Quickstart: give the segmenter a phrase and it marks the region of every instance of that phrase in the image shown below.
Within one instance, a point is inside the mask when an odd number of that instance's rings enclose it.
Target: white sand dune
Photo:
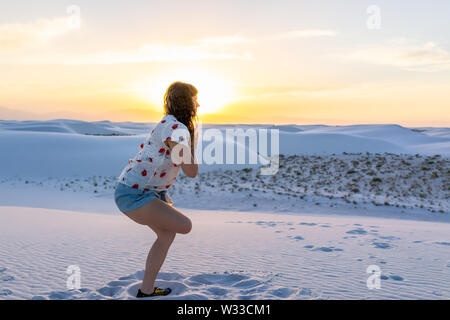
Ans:
[[[220,211],[186,210],[194,225],[191,234],[177,235],[155,284],[173,288],[173,293],[164,299],[412,299],[450,299],[450,241],[448,224],[375,218],[362,218],[289,214],[275,214]],[[104,215],[56,210],[13,207],[0,207],[0,274],[2,299],[133,299],[143,275],[143,265],[147,251],[155,236],[148,228],[135,224],[123,215]],[[66,290],[66,268],[70,265],[78,265],[81,271],[81,288],[77,290]],[[381,270],[381,289],[369,290],[366,285],[367,276],[366,270],[369,265],[377,265]]]
[[[136,123],[115,123],[107,121],[89,122],[62,119],[45,121],[0,121],[0,146],[3,154],[0,160],[0,177],[18,176],[39,177],[105,175],[117,175],[126,164],[128,159],[135,156],[139,146],[153,126],[153,124]],[[449,129],[438,128],[440,135],[433,136],[396,125],[359,125],[334,127],[326,126],[299,126],[288,125],[275,127],[280,130],[280,153],[287,155],[300,155],[367,152],[376,153],[384,152],[433,155],[438,154],[445,156],[450,156],[450,138],[443,136],[442,132]],[[204,165],[199,169],[203,172],[219,169],[255,167],[251,165],[224,165]],[[230,125],[214,126],[210,125],[203,128],[214,127],[222,131],[225,138],[225,128],[269,128],[273,126],[242,125]],[[109,134],[123,135],[134,134],[131,136],[111,136]],[[249,149],[248,144],[242,148]],[[208,145],[205,141],[203,148]]]
[[[280,168],[277,176],[259,177],[256,165],[227,165],[203,166],[197,179],[188,179],[182,175],[170,192],[176,207],[191,217],[194,227],[190,234],[177,236],[155,284],[174,289],[168,299],[450,299],[450,160],[450,128],[405,128],[397,125],[309,126],[207,125],[223,131],[229,128],[276,128],[280,130]],[[0,299],[133,299],[142,278],[145,258],[155,236],[149,228],[137,225],[120,213],[115,206],[112,194],[116,178],[129,158],[134,157],[140,143],[155,124],[139,123],[88,122],[58,119],[49,121],[0,121]],[[81,290],[66,290],[66,268],[75,264],[81,268]],[[368,290],[366,268],[376,264],[381,270],[381,290]]]
[[[24,121],[6,121],[4,120],[0,121],[0,128],[4,130],[35,132],[60,132],[76,134],[125,134],[142,134],[148,131],[149,127],[155,124],[125,122],[115,123],[108,121],[88,122],[79,120],[59,119],[43,121],[34,120]]]

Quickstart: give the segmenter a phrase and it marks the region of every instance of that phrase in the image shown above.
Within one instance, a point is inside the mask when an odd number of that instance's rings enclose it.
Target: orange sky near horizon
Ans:
[[[172,81],[187,81],[199,89],[200,119],[205,123],[309,124],[345,125],[352,124],[386,123],[407,126],[450,126],[450,63],[449,22],[444,12],[450,8],[450,3],[438,1],[434,5],[412,1],[407,2],[410,10],[406,12],[399,3],[386,2],[380,5],[384,18],[381,30],[369,30],[367,26],[367,5],[357,1],[350,1],[344,6],[325,0],[320,4],[288,2],[282,5],[269,1],[258,2],[259,15],[255,15],[252,5],[236,1],[214,4],[201,0],[188,6],[183,2],[177,3],[176,20],[165,20],[173,11],[173,7],[161,1],[157,10],[148,2],[138,1],[134,4],[80,1],[78,26],[73,25],[74,11],[66,10],[70,3],[44,0],[39,5],[22,2],[33,8],[24,12],[19,4],[1,4],[0,21],[0,119],[33,120],[47,120],[61,118],[95,121],[105,120],[118,121],[155,122],[162,116],[162,102],[165,89]],[[329,12],[323,12],[323,5],[328,5]],[[183,9],[189,11],[189,15],[180,14]],[[421,21],[413,25],[409,21]],[[214,15],[219,10],[222,16]]]

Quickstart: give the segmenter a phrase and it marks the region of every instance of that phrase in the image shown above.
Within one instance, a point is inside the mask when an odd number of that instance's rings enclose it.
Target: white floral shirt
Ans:
[[[180,122],[172,115],[165,115],[162,119],[139,146],[139,150],[134,159],[129,159],[128,164],[122,171],[117,181],[136,189],[147,191],[151,190],[162,191],[169,189],[175,183],[180,171],[180,166],[172,162],[170,149],[165,145],[164,141],[169,140],[175,141],[189,147],[190,135],[186,126]]]

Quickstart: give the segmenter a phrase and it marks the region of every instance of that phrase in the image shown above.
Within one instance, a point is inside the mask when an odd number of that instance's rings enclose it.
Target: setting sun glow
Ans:
[[[166,90],[171,83],[177,81],[183,81],[194,85],[198,90],[198,101],[200,105],[198,112],[200,114],[209,114],[214,113],[233,101],[233,91],[232,86],[229,81],[208,71],[196,69],[174,69],[162,74],[156,75],[150,79],[147,79],[137,85],[138,94],[142,95],[151,103],[157,106],[162,106],[163,102],[163,97]]]

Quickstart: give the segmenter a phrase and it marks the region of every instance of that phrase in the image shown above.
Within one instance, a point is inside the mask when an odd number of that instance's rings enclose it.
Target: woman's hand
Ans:
[[[198,164],[194,153],[186,146],[173,141],[165,141],[165,143],[169,148],[171,150],[171,154],[173,157],[172,151],[179,152],[176,156],[182,159],[181,163],[179,164],[181,168],[186,175],[191,178],[195,178],[198,173]]]

